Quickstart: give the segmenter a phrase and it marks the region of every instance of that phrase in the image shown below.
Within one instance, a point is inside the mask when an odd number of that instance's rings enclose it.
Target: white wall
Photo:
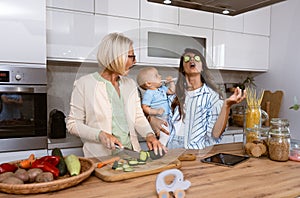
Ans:
[[[280,117],[287,118],[290,122],[290,129],[292,134],[292,138],[300,139],[300,110],[296,111],[288,109],[293,105],[293,99],[296,95],[300,104],[300,27],[299,23],[300,19],[300,11],[299,13],[300,4],[300,0],[287,0],[287,1],[276,4],[272,6],[271,15],[271,26],[270,49],[270,67],[268,72],[260,75],[255,78],[257,84],[265,88],[273,91],[278,90],[284,90],[284,95],[280,113]]]

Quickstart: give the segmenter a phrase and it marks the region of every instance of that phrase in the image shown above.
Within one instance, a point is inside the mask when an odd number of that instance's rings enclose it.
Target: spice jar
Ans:
[[[280,161],[286,161],[289,159],[290,145],[290,136],[289,123],[287,119],[275,118],[274,117],[271,121],[271,126],[269,134],[268,146],[269,152],[269,157],[271,160]]]

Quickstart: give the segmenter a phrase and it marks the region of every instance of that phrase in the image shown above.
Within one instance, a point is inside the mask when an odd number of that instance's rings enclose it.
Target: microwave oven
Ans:
[[[142,21],[140,25],[140,37],[139,54],[140,56],[137,64],[145,65],[160,66],[178,67],[179,65],[180,57],[184,51],[185,48],[194,48],[199,50],[207,59],[207,63],[210,67],[212,60],[212,30],[194,27],[187,26],[183,26],[171,24],[164,24],[156,22]]]

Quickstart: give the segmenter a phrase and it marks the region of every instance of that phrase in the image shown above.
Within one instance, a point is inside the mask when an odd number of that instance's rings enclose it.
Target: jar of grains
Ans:
[[[271,127],[270,129],[268,142],[269,156],[271,160],[280,161],[286,161],[289,159],[290,145],[290,136],[289,123],[287,119],[275,118],[274,117],[271,121]]]

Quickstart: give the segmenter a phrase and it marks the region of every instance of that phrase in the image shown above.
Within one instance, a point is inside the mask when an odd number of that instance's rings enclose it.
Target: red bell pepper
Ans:
[[[8,163],[4,163],[0,165],[0,174],[6,172],[14,172],[18,169],[17,165]]]
[[[35,161],[39,161],[36,163],[42,163],[47,162],[55,166],[58,165],[59,161],[60,161],[60,157],[58,156],[45,156]]]
[[[55,166],[59,163],[60,157],[58,156],[45,156],[41,158],[36,160],[32,164],[31,168],[39,168],[46,172],[51,172],[55,178],[59,176],[59,169]]]

